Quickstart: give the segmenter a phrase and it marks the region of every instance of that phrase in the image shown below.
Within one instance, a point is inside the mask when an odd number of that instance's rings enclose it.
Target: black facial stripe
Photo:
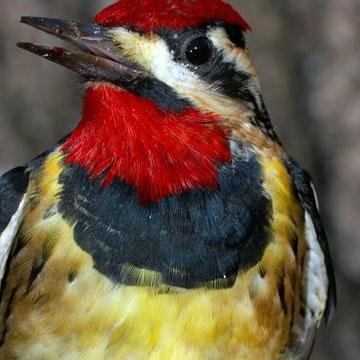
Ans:
[[[175,51],[179,46],[179,44],[181,44],[185,41],[186,41],[188,36],[185,36],[191,33],[189,32],[200,31],[196,28],[192,28],[188,29],[188,32],[184,31],[177,31],[170,29],[165,28],[161,28],[155,33],[164,40],[165,40],[166,44],[167,44],[170,51]],[[199,32],[199,34],[203,34],[205,32]]]
[[[256,155],[254,154],[222,168],[219,178],[220,190],[193,190],[181,195],[167,198],[156,204],[152,204],[145,207],[138,203],[136,190],[129,187],[125,182],[115,181],[110,187],[104,188],[100,186],[100,180],[91,180],[84,169],[72,166],[67,167],[60,179],[63,188],[59,210],[68,221],[75,224],[74,236],[77,243],[81,248],[92,256],[95,268],[116,283],[131,285],[139,285],[139,280],[126,271],[128,265],[138,268],[157,272],[163,276],[163,285],[187,288],[211,287],[225,288],[233,285],[239,271],[245,271],[256,264],[262,256],[269,239],[268,227],[271,216],[271,202],[263,193],[260,169]],[[141,285],[154,285],[150,282]]]
[[[243,71],[239,71],[235,68],[235,64],[229,62],[225,62],[222,50],[214,47],[213,55],[208,64],[197,66],[188,63],[184,51],[184,47],[193,39],[207,36],[208,29],[218,27],[225,30],[230,40],[237,46],[241,48],[245,48],[245,41],[244,32],[240,27],[227,24],[223,22],[215,22],[199,28],[190,28],[177,32],[165,29],[161,29],[158,33],[166,42],[176,61],[187,64],[193,72],[197,74],[202,80],[214,86],[223,94],[228,97],[239,100],[253,113],[252,122],[264,133],[275,141],[280,143],[278,138],[271,123],[270,118],[260,94],[256,93],[257,86],[249,73]]]
[[[169,49],[172,53],[175,61],[184,62],[186,61],[186,55],[184,50],[186,50],[186,45],[196,38],[207,37],[207,27],[202,27],[200,28],[188,28],[177,32],[172,30],[164,29],[160,29],[157,33],[160,37],[164,39],[167,44]]]
[[[157,104],[159,108],[166,111],[181,112],[192,106],[190,102],[182,98],[170,87],[162,82],[151,76],[139,78],[129,75],[128,79],[123,77],[119,81],[113,80],[113,84],[134,92],[135,94],[153,101]],[[190,28],[180,31],[176,31],[169,29],[160,29],[156,33],[165,40],[173,53],[175,61],[186,61],[186,57],[181,51],[181,46],[188,41],[191,36],[194,40],[198,37],[206,37],[209,28],[220,27],[224,28],[231,40],[238,46],[244,46],[244,37],[243,30],[239,27],[227,24],[217,20],[216,22],[208,23],[196,28]],[[202,73],[211,71],[211,63],[209,67],[203,66],[199,66],[197,70]],[[133,26],[125,26],[129,31],[133,31],[142,34],[142,31]],[[84,79],[84,81],[95,81],[98,79]],[[227,85],[231,85],[230,81]]]
[[[133,92],[139,96],[153,101],[161,110],[179,113],[183,112],[186,109],[192,107],[192,104],[187,100],[181,97],[168,85],[154,77],[149,76],[149,77],[138,78],[130,77],[127,79],[122,77],[121,81],[113,81],[112,84]],[[85,84],[90,79],[81,79]],[[96,81],[100,79],[91,79],[91,81]]]
[[[253,101],[253,97],[249,89],[252,80],[250,74],[243,72],[238,72],[233,64],[225,61],[221,51],[217,49],[211,68],[207,71],[201,72],[197,70],[197,73],[202,79],[210,84],[215,85],[219,88],[223,94],[229,97],[238,99],[249,103]]]
[[[225,61],[221,51],[217,50],[217,53],[215,57],[210,70],[203,72],[197,72],[201,79],[210,84],[214,85],[223,94],[230,98],[237,99],[250,110],[253,112],[252,122],[263,132],[275,141],[280,142],[274,130],[263,100],[259,94],[253,93],[257,87],[253,82],[251,75],[246,72],[239,71],[236,69],[234,64]]]
[[[144,97],[155,102],[159,108],[166,111],[170,111],[178,113],[182,112],[186,109],[192,106],[189,101],[180,97],[171,87],[155,78],[149,78],[138,79],[132,82],[127,88],[131,90],[141,97]]]
[[[245,48],[246,46],[246,39],[244,34],[244,30],[241,27],[223,23],[223,27],[225,30],[229,38],[237,47],[241,48]]]
[[[268,136],[273,140],[279,144],[281,145],[280,139],[278,137],[272,124],[270,117],[266,108],[263,102],[262,103],[261,109],[256,105],[253,118],[252,119],[252,123],[259,127],[262,132]]]
[[[235,45],[239,47],[244,48],[246,45],[245,33],[243,29],[239,26],[228,24],[222,21],[214,21],[216,22],[205,23],[201,26],[194,28],[189,28],[180,31],[176,31],[171,29],[163,28],[155,32],[166,41],[170,49],[174,50],[178,46],[182,39],[186,39],[189,34],[196,34],[196,33],[205,35],[211,28],[223,28],[226,32],[229,38]]]

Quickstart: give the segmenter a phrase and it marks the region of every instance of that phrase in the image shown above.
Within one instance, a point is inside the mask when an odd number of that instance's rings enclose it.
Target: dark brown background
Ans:
[[[249,36],[249,44],[262,81],[266,100],[275,125],[289,152],[297,157],[314,176],[322,206],[322,212],[331,243],[338,279],[339,305],[335,320],[328,329],[323,329],[313,359],[318,360],[360,360],[360,187],[360,40],[360,0],[240,0],[232,2],[252,25],[254,30]],[[17,41],[49,41],[48,37],[19,24],[18,19],[20,15],[50,16],[89,21],[97,11],[112,1],[58,0],[2,0],[0,28],[0,173],[18,164],[22,164],[51,145],[73,128],[79,117],[82,92],[72,74],[63,69],[17,49],[14,45]]]

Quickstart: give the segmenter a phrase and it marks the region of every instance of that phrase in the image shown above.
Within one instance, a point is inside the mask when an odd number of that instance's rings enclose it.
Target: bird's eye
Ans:
[[[213,52],[213,48],[211,42],[205,37],[200,37],[191,41],[188,45],[186,49],[186,57],[189,62],[194,65],[202,65],[208,62],[212,56]]]

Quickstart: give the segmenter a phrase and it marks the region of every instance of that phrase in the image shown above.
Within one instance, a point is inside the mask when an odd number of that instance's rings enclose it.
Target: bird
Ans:
[[[21,22],[67,42],[72,49],[21,42],[20,48],[72,70],[84,88],[82,115],[74,130],[49,149],[24,165],[11,170],[0,177],[0,358],[7,360],[126,360],[246,360],[309,359],[321,322],[330,320],[336,307],[336,285],[329,247],[319,213],[319,206],[311,176],[285,150],[274,129],[264,102],[260,83],[245,40],[252,27],[231,5],[221,0],[120,0],[102,10],[90,23],[37,17],[22,17]]]

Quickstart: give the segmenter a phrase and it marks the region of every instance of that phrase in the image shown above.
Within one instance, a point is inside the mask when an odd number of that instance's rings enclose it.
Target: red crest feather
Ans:
[[[146,32],[155,31],[164,28],[170,28],[176,30],[180,30],[189,27],[194,27],[215,21],[223,21],[232,25],[237,25],[241,27],[245,30],[251,30],[249,25],[234,9],[231,5],[225,3],[221,0],[125,0],[121,0],[116,3],[106,8],[97,15],[95,19],[95,23],[110,27],[114,27],[123,25],[128,26],[134,26]]]

